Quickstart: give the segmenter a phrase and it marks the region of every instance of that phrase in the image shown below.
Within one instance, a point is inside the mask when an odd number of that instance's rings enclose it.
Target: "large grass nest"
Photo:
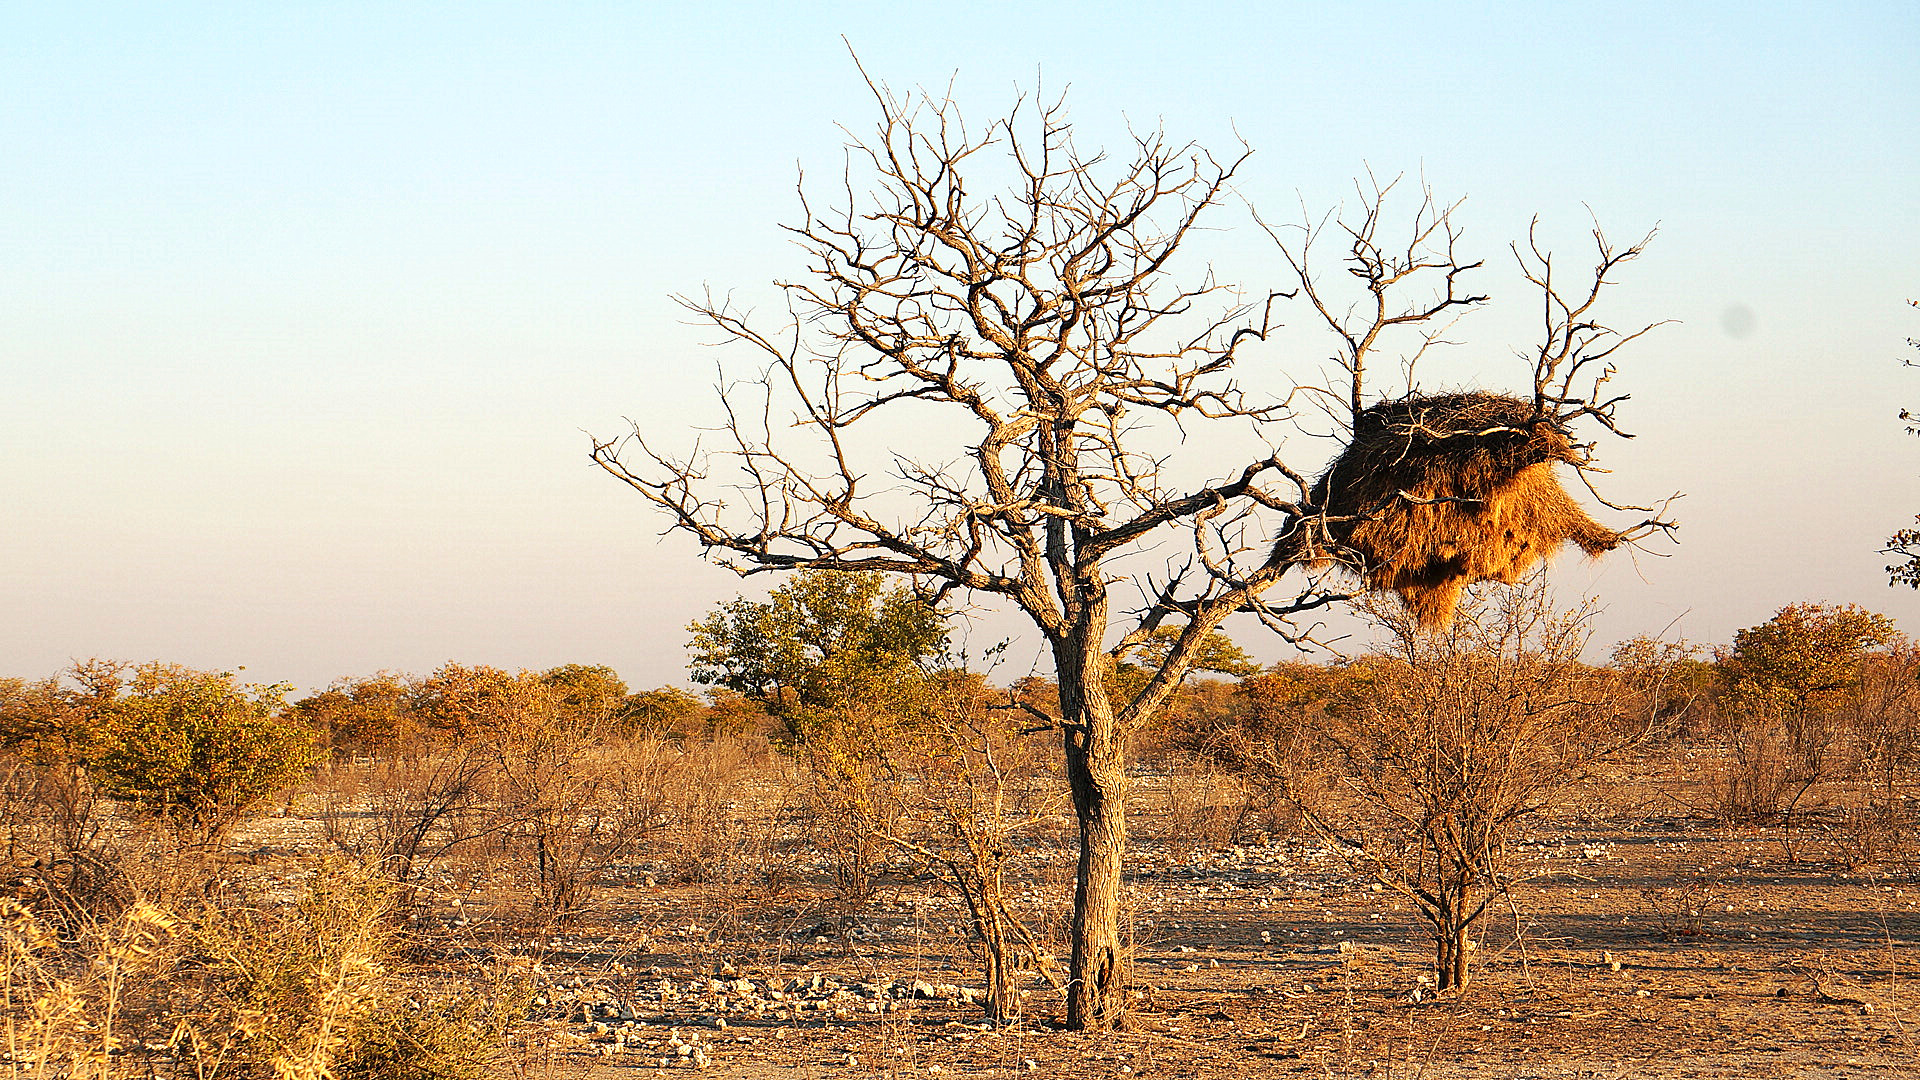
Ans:
[[[1570,438],[1557,425],[1538,416],[1532,403],[1487,392],[1408,397],[1375,405],[1359,415],[1351,442],[1314,487],[1313,500],[1328,512],[1327,542],[1317,566],[1339,561],[1360,575],[1369,589],[1394,592],[1423,626],[1449,623],[1463,588],[1487,580],[1513,583],[1570,541],[1592,556],[1614,549],[1625,537],[1593,520],[1562,488],[1555,465],[1577,460]]]

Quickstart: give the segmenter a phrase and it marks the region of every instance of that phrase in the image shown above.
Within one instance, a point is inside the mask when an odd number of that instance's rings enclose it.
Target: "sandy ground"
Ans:
[[[1331,853],[1299,838],[1196,854],[1141,842],[1130,883],[1136,957],[1130,1030],[1097,1036],[1059,1031],[1059,993],[1032,975],[1025,1022],[1009,1032],[982,1029],[978,1008],[951,995],[981,979],[958,937],[959,909],[922,882],[899,882],[856,911],[802,890],[772,895],[705,887],[636,884],[611,890],[596,917],[555,937],[520,942],[489,931],[483,905],[468,902],[469,927],[448,934],[445,973],[457,976],[460,958],[534,966],[542,995],[501,1076],[619,1078],[700,1071],[731,1077],[1380,1077],[1920,1077],[1920,889],[1910,875],[1851,875],[1830,864],[1789,864],[1771,837],[1673,817],[1616,825],[1561,823],[1527,854],[1534,877],[1482,924],[1475,981],[1463,996],[1434,1000],[1420,984],[1431,962],[1424,932],[1405,901],[1347,874]],[[1027,894],[1044,920],[1064,899],[1055,880]],[[913,996],[914,981],[937,994]]]

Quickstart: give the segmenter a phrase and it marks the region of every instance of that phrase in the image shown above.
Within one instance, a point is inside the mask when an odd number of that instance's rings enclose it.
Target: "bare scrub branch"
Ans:
[[[1611,432],[1627,439],[1633,436],[1616,426],[1615,409],[1628,395],[1609,395],[1607,389],[1617,371],[1609,360],[1621,348],[1665,323],[1652,323],[1630,331],[1618,331],[1599,322],[1594,312],[1612,276],[1622,265],[1639,257],[1658,231],[1650,231],[1638,241],[1622,249],[1610,242],[1596,223],[1591,232],[1595,247],[1595,265],[1588,279],[1569,288],[1554,278],[1553,256],[1539,245],[1537,217],[1531,225],[1525,250],[1517,243],[1511,247],[1525,279],[1540,290],[1543,313],[1542,338],[1532,354],[1536,411],[1563,428],[1578,418],[1592,418]]]
[[[1416,332],[1416,344],[1400,362],[1406,385],[1413,386],[1414,366],[1430,347],[1441,342],[1455,315],[1488,302],[1489,296],[1464,290],[1462,278],[1485,264],[1482,260],[1463,261],[1457,252],[1461,233],[1452,220],[1462,201],[1442,205],[1423,183],[1404,239],[1390,242],[1383,233],[1390,201],[1403,176],[1383,184],[1369,172],[1366,186],[1356,180],[1357,220],[1333,213],[1315,221],[1303,211],[1296,240],[1289,241],[1279,229],[1255,217],[1285,258],[1315,314],[1340,343],[1333,360],[1345,373],[1343,422],[1348,431],[1369,403],[1368,366],[1386,334],[1405,327]],[[1345,235],[1347,250],[1343,260],[1346,275],[1363,286],[1365,298],[1338,311],[1327,289],[1310,268],[1311,248],[1330,225]]]

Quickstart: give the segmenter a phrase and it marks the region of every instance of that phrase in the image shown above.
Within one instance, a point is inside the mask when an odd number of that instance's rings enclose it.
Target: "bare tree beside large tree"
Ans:
[[[1067,1025],[1100,1030],[1120,1023],[1125,997],[1121,881],[1126,842],[1126,733],[1161,709],[1223,619],[1247,613],[1291,638],[1305,634],[1296,618],[1350,599],[1354,578],[1373,588],[1368,550],[1343,542],[1356,523],[1414,505],[1472,514],[1475,496],[1388,492],[1388,505],[1344,505],[1314,483],[1327,443],[1304,464],[1283,462],[1277,447],[1302,418],[1351,433],[1369,407],[1412,392],[1413,364],[1460,312],[1487,299],[1467,289],[1450,206],[1415,191],[1410,223],[1389,230],[1390,184],[1364,189],[1360,215],[1274,233],[1295,275],[1287,290],[1248,296],[1176,260],[1207,218],[1227,208],[1247,147],[1223,158],[1155,131],[1136,133],[1124,157],[1076,151],[1063,103],[1021,103],[982,129],[969,128],[950,99],[873,87],[880,118],[872,133],[850,139],[848,164],[829,207],[801,192],[801,217],[787,229],[809,257],[803,276],[781,283],[786,317],[767,325],[710,293],[681,303],[755,358],[757,375],[725,386],[719,444],[671,454],[635,431],[593,444],[593,460],[662,508],[678,528],[739,573],[815,568],[907,574],[933,603],[958,595],[1012,605],[1044,635],[1060,688],[1058,717],[1080,840]],[[1593,318],[1594,303],[1614,270],[1641,247],[1612,248],[1597,232],[1598,270],[1569,291],[1537,248],[1517,249],[1549,313],[1526,424],[1446,434],[1448,439],[1503,439],[1586,419],[1613,428],[1607,356],[1622,341]],[[1304,381],[1247,361],[1277,327],[1281,305],[1304,294],[1333,331],[1335,372]],[[1114,667],[1173,629],[1178,635],[1119,693]],[[1344,250],[1333,283],[1309,270],[1308,249],[1336,235]],[[1343,281],[1363,290],[1351,309],[1334,299]],[[1586,457],[1556,450],[1551,456],[1582,467]],[[1441,574],[1487,576],[1466,564]],[[1401,381],[1376,385],[1382,368]]]

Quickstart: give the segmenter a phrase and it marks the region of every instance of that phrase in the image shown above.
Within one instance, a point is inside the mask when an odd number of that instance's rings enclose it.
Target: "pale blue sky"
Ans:
[[[1902,301],[1920,294],[1920,8],[1888,4],[1345,5],[783,4],[0,4],[0,506],[0,674],[45,675],[77,656],[157,657],[311,685],[382,668],[423,671],[449,659],[516,667],[608,662],[639,686],[681,680],[685,623],[740,588],[585,461],[586,431],[614,432],[627,414],[666,432],[709,417],[713,362],[667,297],[709,283],[750,295],[801,264],[775,226],[792,215],[796,162],[820,176],[838,169],[839,122],[863,128],[872,113],[839,36],[896,87],[947,82],[972,117],[1004,110],[1017,85],[1066,88],[1083,145],[1113,143],[1129,119],[1224,147],[1236,128],[1257,149],[1241,191],[1271,215],[1333,204],[1359,170],[1422,172],[1440,192],[1469,197],[1462,217],[1500,307],[1462,328],[1479,382],[1511,386],[1531,309],[1514,285],[1504,247],[1539,212],[1555,237],[1578,237],[1591,210],[1618,238],[1662,230],[1616,294],[1620,320],[1674,318],[1623,363],[1634,444],[1603,447],[1623,497],[1687,491],[1673,557],[1564,565],[1564,583],[1602,594],[1608,639],[1665,628],[1717,642],[1793,600],[1858,601],[1920,632],[1920,595],[1885,587],[1878,541],[1920,509],[1920,441],[1901,434],[1897,408],[1920,401],[1920,373],[1899,367],[1920,320]],[[1279,281],[1272,258],[1240,227],[1207,239],[1222,267],[1254,287]],[[1750,333],[1728,332],[1736,308],[1752,313]]]

